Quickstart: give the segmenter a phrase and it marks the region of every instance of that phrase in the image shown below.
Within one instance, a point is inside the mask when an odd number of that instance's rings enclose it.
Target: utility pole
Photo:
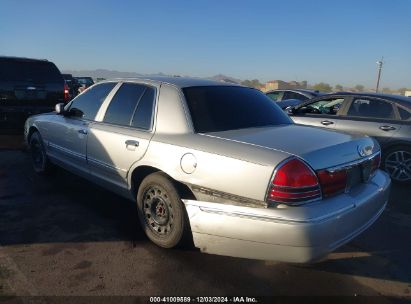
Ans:
[[[383,58],[382,56],[381,60],[376,62],[378,70],[378,74],[376,88],[376,93],[378,93],[380,80],[381,74],[383,63]]]

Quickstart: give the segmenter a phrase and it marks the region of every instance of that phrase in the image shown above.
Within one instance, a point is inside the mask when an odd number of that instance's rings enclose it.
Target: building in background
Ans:
[[[405,91],[404,94],[405,96],[410,97],[411,97],[411,91]]]
[[[307,81],[297,82],[298,81],[293,81],[287,82],[280,80],[272,80],[267,82],[259,88],[263,91],[263,92],[280,89],[307,89]]]

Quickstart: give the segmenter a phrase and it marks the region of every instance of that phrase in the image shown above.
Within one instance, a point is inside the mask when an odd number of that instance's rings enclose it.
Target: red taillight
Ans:
[[[324,197],[328,196],[342,192],[346,189],[348,175],[347,170],[343,169],[338,171],[334,171],[322,170],[317,172],[321,187],[322,191]]]
[[[321,198],[321,193],[317,177],[310,167],[301,160],[295,158],[289,160],[277,169],[271,184],[267,200],[279,203],[294,204],[299,204],[315,200]]]
[[[64,84],[64,100],[65,102],[69,101],[70,97],[69,90],[69,88],[67,84]]]

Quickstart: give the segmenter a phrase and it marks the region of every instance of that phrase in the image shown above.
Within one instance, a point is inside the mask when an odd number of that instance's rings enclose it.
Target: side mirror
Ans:
[[[64,114],[65,110],[64,109],[65,104],[63,103],[59,103],[55,105],[55,109],[56,113],[60,115],[60,114]]]

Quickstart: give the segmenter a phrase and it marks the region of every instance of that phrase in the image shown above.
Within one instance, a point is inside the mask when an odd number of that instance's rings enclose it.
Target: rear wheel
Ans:
[[[140,222],[146,234],[150,240],[159,246],[166,248],[172,248],[183,244],[189,235],[189,226],[183,203],[175,187],[170,179],[163,173],[158,172],[149,175],[143,180],[139,188],[137,196],[137,203]]]
[[[387,149],[384,154],[382,162],[382,166],[385,171],[389,174],[391,178],[394,182],[406,184],[411,183],[411,147],[407,146],[398,146]]]
[[[33,168],[36,173],[41,174],[45,174],[50,172],[51,170],[51,165],[48,159],[46,154],[41,136],[39,132],[37,131],[36,131],[31,135],[29,143],[32,162]]]

